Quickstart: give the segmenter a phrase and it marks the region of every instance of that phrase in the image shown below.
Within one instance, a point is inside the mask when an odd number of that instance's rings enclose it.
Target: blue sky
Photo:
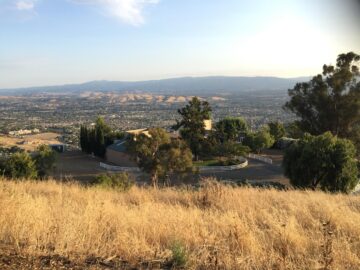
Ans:
[[[360,53],[360,2],[353,0],[254,0],[250,1],[234,0],[0,0],[0,88],[76,83],[94,80],[135,80],[158,79],[171,77],[220,75],[237,76],[267,76],[292,77],[314,75],[320,72],[323,64],[334,63],[337,55],[344,52],[352,51]]]

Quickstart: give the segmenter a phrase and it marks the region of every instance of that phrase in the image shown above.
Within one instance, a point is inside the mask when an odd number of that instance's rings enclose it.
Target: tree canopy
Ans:
[[[204,121],[210,119],[212,109],[207,101],[200,101],[200,99],[194,96],[191,101],[185,107],[178,110],[178,112],[181,116],[181,120],[177,122],[176,129],[180,129],[180,133],[182,137],[188,144],[190,148],[196,159],[198,159],[204,139],[206,131]]]
[[[225,141],[227,142],[217,144],[214,151],[216,155],[222,157],[233,158],[241,156],[244,156],[250,152],[250,148],[239,143],[232,141]]]
[[[275,122],[270,122],[268,123],[269,129],[269,131],[271,135],[275,140],[276,141],[285,136],[286,132],[285,129],[284,124],[278,121],[273,121]]]
[[[243,141],[243,145],[247,146],[254,152],[259,153],[264,149],[271,147],[274,143],[274,139],[271,135],[268,128],[264,127],[263,128],[256,132],[250,133],[247,134]]]
[[[320,186],[322,190],[347,192],[351,191],[358,183],[358,174],[357,161],[355,158],[356,151],[354,146],[351,141],[333,136],[329,131],[322,135],[314,136],[307,134],[301,139],[293,144],[286,150],[283,161],[283,166],[286,176],[290,178],[291,184],[297,187],[310,187],[314,189]]]
[[[35,162],[27,152],[16,152],[8,158],[6,159],[2,165],[2,170],[4,175],[10,178],[15,178],[13,179],[20,178],[33,179],[37,178],[38,175]]]
[[[192,153],[186,144],[179,140],[172,140],[167,132],[160,128],[149,129],[149,136],[142,134],[138,135],[132,143],[131,149],[135,152],[138,164],[141,169],[151,175],[151,179],[154,186],[158,185],[158,179],[165,179],[169,173],[184,173],[192,171]]]
[[[344,138],[348,138],[357,143],[359,139],[360,131],[360,91],[359,68],[360,56],[352,52],[338,55],[336,66],[328,65],[324,65],[322,74],[317,75],[308,82],[300,83],[296,84],[294,88],[289,90],[290,100],[285,104],[285,108],[296,114],[301,119],[297,122],[301,129],[314,135],[319,135],[327,131]]]
[[[234,141],[238,140],[240,135],[245,135],[248,131],[249,129],[247,124],[245,120],[241,117],[227,117],[223,119],[216,123],[215,128],[215,135],[218,140],[222,142],[230,141]]]

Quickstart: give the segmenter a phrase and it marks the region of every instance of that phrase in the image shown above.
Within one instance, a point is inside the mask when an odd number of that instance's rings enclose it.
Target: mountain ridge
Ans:
[[[185,77],[171,78],[156,80],[132,81],[121,81],[97,80],[76,84],[55,85],[0,89],[0,93],[27,93],[50,92],[69,92],[98,91],[105,91],[124,92],[135,91],[157,93],[170,93],[193,94],[204,91],[208,94],[212,94],[221,92],[226,93],[237,93],[249,91],[276,90],[286,90],[293,87],[298,82],[309,80],[309,77],[304,77],[286,78],[266,76],[256,76],[252,77],[244,76],[206,76],[204,77]]]

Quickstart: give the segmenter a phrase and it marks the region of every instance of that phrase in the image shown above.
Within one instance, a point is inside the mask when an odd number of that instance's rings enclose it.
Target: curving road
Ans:
[[[224,180],[243,180],[248,179],[246,180],[269,181],[274,181],[279,182],[284,184],[288,184],[288,180],[283,174],[283,170],[279,164],[269,164],[253,159],[248,158],[249,163],[247,167],[238,170],[218,172],[201,172],[200,176],[206,177],[210,177],[212,176]]]

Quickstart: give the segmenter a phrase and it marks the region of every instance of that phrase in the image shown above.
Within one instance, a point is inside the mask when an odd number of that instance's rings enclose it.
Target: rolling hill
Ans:
[[[290,78],[264,77],[236,77],[215,76],[211,77],[189,77],[175,78],[159,80],[141,81],[132,82],[128,81],[93,81],[80,84],[73,84],[53,86],[47,86],[23,88],[5,89],[0,89],[0,94],[19,93],[58,92],[65,92],[104,91],[132,92],[136,91],[143,92],[189,95],[220,94],[218,93],[229,94],[233,94],[251,91],[264,91],[268,90],[273,91],[275,90],[284,91],[294,86],[298,82],[305,81],[309,79],[308,77]]]

